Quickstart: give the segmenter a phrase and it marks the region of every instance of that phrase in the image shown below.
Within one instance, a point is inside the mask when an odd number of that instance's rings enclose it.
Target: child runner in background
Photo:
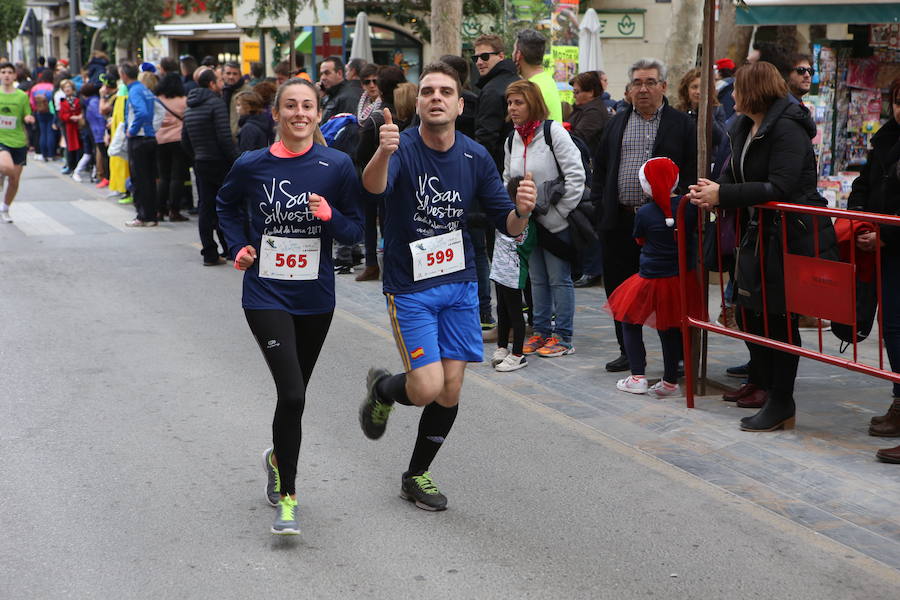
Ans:
[[[653,200],[643,205],[636,213],[633,236],[642,247],[638,272],[620,285],[610,297],[605,307],[623,326],[623,340],[632,375],[618,381],[616,386],[619,390],[636,394],[647,394],[657,398],[679,396],[681,392],[678,383],[678,366],[682,353],[680,328],[683,309],[693,316],[703,312],[700,287],[696,277],[689,277],[687,307],[681,306],[677,244],[677,235],[688,235],[688,256],[692,256],[692,250],[697,222],[697,209],[692,205],[686,206],[684,231],[676,231],[674,217],[682,198],[671,195],[678,183],[679,173],[677,165],[670,158],[658,157],[647,161],[641,168],[639,173],[643,192]],[[649,388],[645,375],[646,355],[642,334],[643,324],[656,328],[661,342],[664,365],[664,378]]]
[[[534,223],[531,219],[525,230],[514,238],[497,231],[490,277],[495,283],[497,302],[497,347],[491,358],[491,364],[497,372],[510,372],[527,366],[527,360],[523,353],[523,348],[525,337],[525,320],[522,310],[523,293],[528,277],[528,261],[536,242],[536,229]],[[508,187],[510,197],[514,202],[520,178],[516,177],[510,180]],[[512,351],[508,350],[510,330],[512,333]]]

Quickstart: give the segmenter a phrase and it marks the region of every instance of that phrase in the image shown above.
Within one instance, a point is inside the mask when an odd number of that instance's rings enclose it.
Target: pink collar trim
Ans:
[[[270,146],[270,153],[275,156],[281,158],[293,158],[301,156],[307,153],[313,147],[313,143],[304,151],[297,153],[293,152],[286,147],[280,139]]]

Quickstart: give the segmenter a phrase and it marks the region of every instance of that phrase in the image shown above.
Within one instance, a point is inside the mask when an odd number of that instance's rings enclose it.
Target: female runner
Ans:
[[[281,139],[270,147],[244,153],[234,164],[217,196],[217,213],[236,268],[244,271],[242,304],[250,328],[272,373],[278,394],[272,428],[274,447],[264,451],[264,463],[267,473],[266,498],[277,510],[271,532],[283,535],[299,535],[295,482],[301,437],[301,420],[308,382],[330,326],[335,305],[332,240],[351,245],[363,237],[359,182],[352,162],[346,154],[313,142],[322,137],[318,130],[322,107],[316,87],[306,80],[291,79],[277,90],[273,115]]]

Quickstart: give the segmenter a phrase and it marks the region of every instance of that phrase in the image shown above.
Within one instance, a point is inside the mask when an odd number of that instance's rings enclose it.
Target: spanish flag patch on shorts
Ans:
[[[423,356],[424,356],[425,352],[423,348],[419,347],[414,350],[410,352],[410,356],[414,359],[417,359]]]

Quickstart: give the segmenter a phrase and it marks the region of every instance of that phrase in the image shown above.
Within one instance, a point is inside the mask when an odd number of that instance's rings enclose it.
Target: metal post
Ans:
[[[69,68],[70,72],[73,76],[79,73],[81,68],[80,53],[77,29],[77,0],[69,0],[69,14],[70,18],[69,29]]]
[[[260,60],[263,66],[263,77],[266,77],[268,70],[268,66],[266,54],[266,33],[265,29],[260,29],[259,43],[260,53]]]

